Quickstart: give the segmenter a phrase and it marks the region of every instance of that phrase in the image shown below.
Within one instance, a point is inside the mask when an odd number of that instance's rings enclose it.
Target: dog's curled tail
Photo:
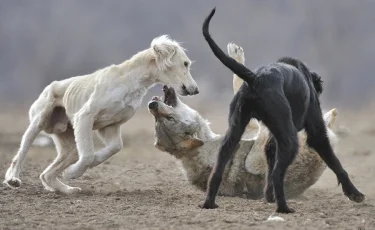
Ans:
[[[216,7],[215,7],[204,21],[202,29],[203,35],[208,43],[211,49],[215,55],[222,63],[239,77],[249,84],[251,84],[255,78],[257,76],[242,64],[237,62],[236,60],[230,57],[224,53],[211,37],[209,33],[209,24],[211,19],[215,13],[216,9]]]

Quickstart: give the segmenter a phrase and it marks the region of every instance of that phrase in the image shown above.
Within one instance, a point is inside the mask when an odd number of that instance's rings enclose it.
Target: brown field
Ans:
[[[124,149],[105,163],[93,169],[88,170],[80,179],[69,181],[70,185],[79,186],[83,189],[82,193],[71,196],[48,192],[44,190],[38,176],[56,155],[53,147],[33,147],[27,157],[21,177],[23,183],[20,189],[12,190],[0,185],[0,229],[173,229],[324,229],[375,229],[375,181],[375,153],[373,149],[375,141],[375,129],[373,111],[364,112],[353,114],[339,110],[337,124],[343,124],[351,130],[349,136],[342,137],[337,154],[355,184],[368,197],[364,203],[359,204],[349,201],[343,194],[333,173],[327,169],[318,183],[306,192],[303,198],[289,201],[290,206],[297,210],[296,214],[278,215],[284,218],[285,222],[271,222],[266,220],[270,215],[274,215],[275,205],[241,198],[218,197],[220,208],[215,210],[200,210],[197,205],[204,200],[204,193],[190,186],[185,180],[173,157],[159,151],[153,147],[153,120],[144,106],[130,122],[123,126]],[[11,112],[3,111],[0,115],[0,174],[2,178],[12,158],[17,150],[22,134],[27,124],[26,110],[15,110]],[[222,134],[226,128],[226,109],[211,111],[207,109],[197,109],[212,122],[212,129]]]

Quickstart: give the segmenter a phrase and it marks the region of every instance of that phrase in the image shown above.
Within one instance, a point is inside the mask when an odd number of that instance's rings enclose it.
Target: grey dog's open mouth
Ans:
[[[165,84],[163,88],[164,96],[164,101],[163,101],[166,105],[174,107],[177,105],[177,96],[175,90],[174,91],[173,87],[169,87],[166,85]]]

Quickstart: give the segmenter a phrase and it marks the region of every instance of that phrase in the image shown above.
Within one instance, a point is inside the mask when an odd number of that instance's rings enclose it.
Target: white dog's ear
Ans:
[[[337,109],[335,108],[333,109],[332,109],[326,113],[325,113],[323,117],[325,122],[329,129],[330,127],[330,130],[333,126],[335,122],[337,114]]]
[[[196,148],[204,145],[204,142],[198,138],[193,137],[189,135],[190,136],[188,136],[183,140],[182,144],[182,148],[188,150],[192,150]]]
[[[176,43],[167,37],[169,36],[161,36],[157,38],[156,38],[152,41],[151,46],[158,68],[163,71],[170,67],[174,64],[172,60],[173,56],[176,54],[177,50],[177,46],[173,43]]]

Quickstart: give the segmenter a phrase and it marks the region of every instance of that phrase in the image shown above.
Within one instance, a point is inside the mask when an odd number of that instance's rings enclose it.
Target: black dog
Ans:
[[[307,141],[308,145],[316,150],[332,171],[336,174],[339,184],[341,183],[344,194],[351,200],[358,202],[363,202],[365,196],[357,190],[350,180],[347,173],[334,153],[328,139],[318,96],[322,91],[322,83],[319,76],[315,73],[310,71],[301,61],[288,57],[281,58],[276,63],[261,67],[253,72],[224,53],[213,40],[209,33],[209,23],[215,12],[215,7],[203,23],[203,35],[217,58],[228,68],[245,81],[231,102],[229,116],[229,128],[222,142],[217,161],[209,179],[206,199],[201,208],[210,209],[218,207],[215,203],[215,198],[222,179],[222,174],[228,161],[233,153],[245,129],[251,118],[255,118],[261,121],[266,125],[273,135],[266,148],[267,159],[269,170],[265,192],[265,197],[268,202],[274,201],[274,192],[277,204],[277,213],[291,213],[295,211],[287,206],[283,187],[285,173],[298,151],[298,145],[297,132],[305,128],[308,136]]]

